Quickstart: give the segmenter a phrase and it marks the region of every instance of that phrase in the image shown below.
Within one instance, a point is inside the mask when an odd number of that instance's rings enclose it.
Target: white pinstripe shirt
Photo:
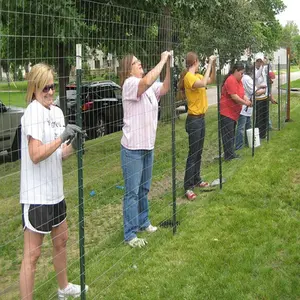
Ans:
[[[123,121],[124,124],[123,129],[123,135],[121,141],[122,146],[131,150],[152,150],[154,147],[156,137],[156,133],[158,117],[158,102],[160,98],[160,90],[163,84],[156,82],[138,98],[137,96],[138,86],[141,79],[133,76],[125,80],[122,91],[122,96],[124,116]]]

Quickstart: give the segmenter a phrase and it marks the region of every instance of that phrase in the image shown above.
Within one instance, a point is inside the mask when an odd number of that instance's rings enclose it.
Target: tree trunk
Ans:
[[[159,33],[158,37],[159,39],[159,43],[161,46],[159,56],[159,60],[160,58],[160,54],[165,51],[167,50],[171,50],[172,44],[172,27],[171,14],[170,7],[165,5],[164,9],[164,13],[161,15],[159,27]],[[161,108],[160,119],[163,121],[167,121],[171,120],[172,112],[172,102],[170,101],[176,101],[173,99],[171,99],[170,94],[172,93],[168,93],[167,95],[161,98]],[[163,81],[165,77],[165,68],[161,73],[160,80]],[[173,88],[172,83],[170,88]],[[171,79],[171,84],[172,82],[172,77]]]
[[[65,117],[66,125],[67,123],[67,111],[66,90],[66,86],[69,81],[70,66],[67,61],[67,60],[64,56],[66,52],[65,51],[65,45],[62,43],[59,44],[58,59],[58,73],[59,79],[58,77],[59,83],[59,91],[60,107],[62,110]]]

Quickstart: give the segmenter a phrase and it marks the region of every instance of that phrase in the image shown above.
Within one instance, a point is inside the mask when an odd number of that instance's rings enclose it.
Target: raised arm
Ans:
[[[196,80],[194,84],[193,83],[193,88],[200,88],[208,86],[206,85],[213,82],[214,80],[215,82],[215,70],[214,63],[216,59],[216,56],[213,55],[209,57],[209,61],[207,69],[203,78],[203,79],[199,80],[201,79]],[[210,77],[211,74],[211,79]],[[212,70],[212,74],[211,72]]]
[[[170,55],[170,52],[166,51],[161,54],[161,59],[159,63],[141,79],[139,83],[137,95],[139,97],[156,81],[162,70]]]
[[[163,96],[164,95],[169,91],[170,87],[170,57],[169,57],[167,61],[166,68],[166,73],[165,78],[163,82],[163,84],[160,90],[160,96]]]

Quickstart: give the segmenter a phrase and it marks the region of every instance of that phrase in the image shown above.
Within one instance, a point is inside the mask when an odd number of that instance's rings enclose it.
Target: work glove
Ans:
[[[78,133],[76,132],[74,137],[71,141],[71,144],[74,150],[78,150],[77,145],[77,141],[79,137]],[[88,137],[86,133],[86,131],[81,131],[82,135],[82,148],[84,148],[85,139]]]
[[[65,141],[72,140],[74,138],[76,133],[81,133],[82,131],[80,127],[76,125],[72,124],[68,124],[63,132],[60,136],[62,143],[67,142]]]

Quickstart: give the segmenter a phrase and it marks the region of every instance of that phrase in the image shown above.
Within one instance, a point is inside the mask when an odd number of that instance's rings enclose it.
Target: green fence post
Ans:
[[[290,49],[288,46],[287,51],[287,73],[286,71],[287,77],[286,75],[287,81],[287,92],[286,109],[286,122],[287,122],[291,121],[290,116]]]
[[[177,230],[177,220],[176,222],[177,216],[176,217],[177,212],[176,193],[176,143],[175,130],[176,108],[175,98],[174,87],[174,53],[172,49],[171,53],[170,62],[171,90],[170,97],[171,95],[172,111],[172,186],[173,208],[173,216],[172,220],[173,228],[173,234],[175,234]]]
[[[220,105],[221,91],[220,87],[221,83],[221,71],[220,67],[219,54],[218,49],[215,50],[215,54],[217,57],[216,62],[217,74],[216,78],[217,90],[217,101],[218,107],[217,111],[218,115],[218,138],[219,166],[219,177],[220,189],[221,191],[223,186],[222,162],[222,151],[221,132],[221,124]]]
[[[253,93],[252,108],[253,106],[252,115],[252,157],[254,157],[255,151],[254,145],[256,121],[256,84],[255,86],[256,81],[255,72],[256,74],[256,70],[255,61],[253,64],[253,88],[252,95]]]
[[[85,281],[85,260],[84,237],[84,211],[83,188],[83,166],[82,157],[83,153],[82,142],[82,135],[81,133],[77,142],[77,147],[78,151],[77,153],[78,175],[78,187],[79,209],[79,237],[80,259],[80,273],[81,295],[81,300],[86,300]],[[81,90],[82,68],[82,44],[76,44],[76,122],[78,126],[82,128],[82,116],[81,105],[82,107],[81,98]]]
[[[268,62],[267,69],[267,77],[266,75],[267,83],[267,98],[268,96],[267,105],[268,114],[267,127],[267,142],[269,142],[270,138],[270,97],[272,94],[272,90],[271,92],[272,86],[270,82],[270,78],[269,74],[270,70],[270,65]]]
[[[280,56],[278,56],[278,66],[277,70],[278,78],[278,100],[277,98],[278,106],[278,130],[281,130],[281,121],[280,123],[281,117],[281,88],[280,83],[281,85],[280,78]]]

